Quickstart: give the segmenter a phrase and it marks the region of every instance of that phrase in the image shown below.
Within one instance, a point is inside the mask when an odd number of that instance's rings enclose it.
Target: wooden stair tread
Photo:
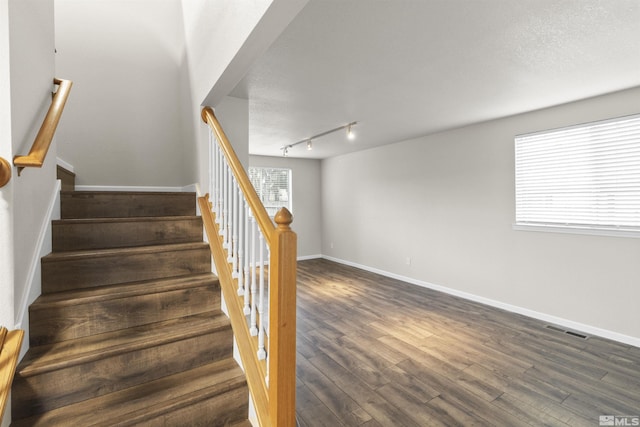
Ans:
[[[52,252],[41,259],[42,263],[81,259],[99,258],[113,256],[160,253],[163,252],[172,252],[184,250],[202,249],[205,248],[208,250],[208,244],[204,242],[190,242],[188,243],[180,243],[163,245],[159,245],[136,247],[114,248],[57,252]]]
[[[173,216],[160,216],[138,217],[106,217],[84,218],[73,218],[53,220],[52,224],[56,225],[63,224],[85,224],[108,223],[139,222],[152,222],[175,221],[181,221],[199,218],[198,216],[175,215]]]
[[[207,312],[194,315],[95,335],[34,347],[29,350],[18,367],[18,374],[22,377],[27,377],[103,358],[111,354],[131,352],[140,349],[159,345],[169,342],[176,341],[230,327],[228,318],[219,312]]]
[[[130,192],[108,191],[61,191],[61,218],[76,218],[99,217],[103,218],[114,217],[134,217],[188,215],[195,215],[196,211],[195,192],[142,192],[136,191]]]
[[[164,191],[132,191],[104,190],[76,191],[78,190],[70,191],[63,191],[59,192],[63,195],[72,195],[81,197],[90,196],[115,195],[118,196],[134,196],[138,195],[147,196],[159,195],[174,196],[185,196],[195,197],[195,192]]]
[[[247,420],[243,420],[236,423],[230,425],[230,427],[254,427],[248,419]]]
[[[91,288],[84,288],[64,291],[47,294],[43,294],[37,298],[35,302],[30,306],[30,310],[45,310],[54,307],[68,306],[128,297],[175,290],[208,285],[218,285],[218,278],[213,273],[201,273],[187,276],[175,277],[163,279],[153,279],[113,285],[108,285]]]
[[[60,219],[52,222],[52,246],[53,252],[60,252],[109,248],[137,247],[151,245],[173,244],[203,241],[202,217],[194,216],[176,216],[105,218]]]
[[[232,358],[227,358],[222,360],[204,365],[193,369],[95,398],[60,408],[35,416],[15,421],[11,426],[52,426],[63,425],[92,426],[134,425],[149,419],[222,394],[245,386],[244,374]]]

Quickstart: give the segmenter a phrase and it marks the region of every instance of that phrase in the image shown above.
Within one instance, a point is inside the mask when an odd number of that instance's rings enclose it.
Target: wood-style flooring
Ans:
[[[546,323],[329,261],[318,259],[298,262],[297,352],[297,416],[301,426],[576,426],[598,426],[601,415],[640,416],[640,348],[596,337],[581,338],[549,327]]]

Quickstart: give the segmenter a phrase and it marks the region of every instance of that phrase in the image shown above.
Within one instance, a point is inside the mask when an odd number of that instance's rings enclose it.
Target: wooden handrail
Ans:
[[[270,253],[268,272],[269,299],[268,370],[264,360],[258,358],[259,345],[256,337],[251,335],[243,309],[243,301],[238,295],[238,278],[234,277],[233,264],[225,247],[221,228],[207,196],[198,199],[199,206],[238,348],[260,427],[295,427],[296,357],[296,281],[297,237],[290,227],[293,217],[285,207],[275,215],[276,226],[272,221],[249,179],[245,170],[239,161],[212,109],[206,106],[202,111],[202,118],[210,127],[220,149],[261,231]],[[268,385],[266,380],[268,371]]]
[[[217,139],[231,169],[243,193],[244,193],[251,210],[254,214],[260,228],[268,243],[270,245],[275,227],[254,188],[246,172],[238,158],[227,137],[215,115],[212,107],[204,107],[201,114],[203,121],[208,124]]]
[[[60,86],[53,96],[51,104],[28,155],[24,156],[15,156],[13,161],[14,165],[18,167],[18,176],[24,167],[41,167],[48,151],[71,89],[72,81],[54,78],[54,84]]]
[[[6,328],[2,327],[0,330],[0,421],[2,420],[7,400],[10,392],[24,334],[24,330],[14,330],[9,332]]]

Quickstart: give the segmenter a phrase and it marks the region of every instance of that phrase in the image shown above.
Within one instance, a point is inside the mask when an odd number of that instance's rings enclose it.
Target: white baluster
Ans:
[[[249,316],[250,312],[250,276],[251,278],[250,269],[250,254],[248,253],[249,249],[251,229],[250,231],[250,223],[253,219],[250,211],[248,206],[245,201],[245,247],[247,251],[247,256],[245,257],[244,272],[244,314]]]
[[[256,280],[257,270],[256,247],[257,234],[255,217],[252,221],[251,257],[252,261],[251,295],[250,329],[251,336],[255,336],[258,334],[257,323],[257,296],[257,285]]]
[[[227,243],[227,261],[230,262],[231,261],[230,257],[232,236],[233,204],[233,179],[234,181],[233,173],[230,167],[228,167],[228,176],[227,185],[228,197],[227,202],[228,206],[227,208],[228,212],[227,219],[227,234],[225,238]]]
[[[229,220],[227,242],[228,242],[227,255],[227,262],[232,264],[233,260],[234,249],[233,246],[233,236],[235,225],[235,203],[237,196],[235,190],[235,177],[234,177],[231,169],[229,169],[229,201]],[[232,267],[232,277],[233,275],[233,265]]]
[[[209,146],[208,144],[209,150],[209,156],[208,160],[209,168],[209,187],[210,201],[214,201],[211,203],[215,204],[215,193],[214,186],[215,178],[214,180],[215,174],[215,163],[214,159],[216,150],[215,149],[212,132],[209,130],[208,138]]]
[[[221,152],[218,144],[216,144],[217,150],[217,169],[216,186],[217,190],[216,211],[216,221],[220,226],[222,219],[222,197],[223,173],[224,169],[223,164],[223,156]]]
[[[240,191],[239,195],[238,224],[238,263],[237,267],[238,283],[238,288],[237,292],[239,296],[244,296],[244,276],[243,272],[244,260],[244,246],[245,240],[244,235],[245,231],[244,224],[245,206],[244,199]]]
[[[232,278],[239,278],[238,269],[238,244],[239,222],[240,215],[239,214],[239,199],[240,195],[239,191],[239,187],[235,178],[234,177],[233,184],[233,216],[232,223],[233,221],[232,236]]]
[[[228,188],[227,184],[228,176],[228,165],[223,161],[222,199],[221,206],[222,210],[221,221],[220,233],[223,238],[223,247],[226,248],[226,243],[227,211],[228,207],[227,203],[228,197]]]
[[[265,322],[265,310],[264,303],[265,299],[264,290],[265,286],[264,277],[265,264],[264,263],[264,238],[261,231],[259,237],[260,250],[259,275],[259,319],[258,342],[258,358],[261,360],[266,358],[265,345],[265,329],[267,322]]]
[[[271,266],[270,262],[271,258],[271,251],[269,246],[266,243],[265,246],[267,253],[267,263],[268,269],[267,267],[266,300],[266,318],[265,316],[266,322],[265,333],[268,338],[270,334],[270,327],[269,323],[270,315],[270,307],[271,307],[270,303],[271,297],[270,286],[270,282],[269,280],[271,272]]]

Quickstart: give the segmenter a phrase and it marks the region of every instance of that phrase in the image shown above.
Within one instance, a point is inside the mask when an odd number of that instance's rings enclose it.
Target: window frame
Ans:
[[[515,221],[512,226],[513,230],[530,231],[544,231],[565,233],[640,238],[640,175],[636,172],[640,165],[640,113],[598,121],[518,135],[514,139]],[[629,217],[617,222],[613,219],[625,204],[614,202],[621,199],[619,181],[620,176],[633,182],[630,190],[632,202]],[[578,200],[588,207],[578,208],[579,203],[566,201],[574,194],[565,190],[564,202],[560,201],[562,188],[562,175],[570,175],[570,179],[580,178],[583,183],[576,192]],[[632,154],[631,172],[624,172],[614,158],[613,149],[608,148],[613,144]],[[552,152],[556,156],[562,155],[561,166],[541,165],[543,156]],[[606,209],[596,208],[596,214],[588,214],[594,204],[589,203],[591,198],[599,201],[606,195],[608,201]],[[613,190],[607,192],[601,179],[604,168],[607,180],[614,180]],[[533,174],[528,175],[522,170],[538,166]],[[535,183],[534,179],[552,181],[551,185]],[[533,193],[537,191],[539,200],[542,194],[547,201],[537,200]],[[577,215],[586,214],[590,221],[579,219]],[[625,124],[629,124],[629,138],[625,130]],[[612,133],[616,134],[610,139],[601,139]],[[575,171],[567,166],[579,164]],[[609,161],[603,169],[599,162]],[[536,149],[545,154],[531,154]],[[557,216],[544,211],[560,212]],[[609,224],[598,223],[611,220]],[[568,206],[566,210],[562,211],[562,206]],[[564,221],[556,220],[566,216]],[[547,221],[539,221],[546,217]],[[630,157],[620,157],[626,160]]]
[[[260,166],[250,166],[247,171],[250,180],[260,200],[265,207],[269,216],[273,218],[278,211],[283,207],[286,207],[291,213],[293,210],[293,196],[292,198],[293,186],[292,177],[293,173],[291,168],[282,167]],[[259,170],[263,173],[268,170],[271,171],[287,171],[287,177],[287,205],[279,204],[273,204],[264,198],[265,193],[263,188],[256,188],[256,184],[252,178],[253,174],[252,170]]]

